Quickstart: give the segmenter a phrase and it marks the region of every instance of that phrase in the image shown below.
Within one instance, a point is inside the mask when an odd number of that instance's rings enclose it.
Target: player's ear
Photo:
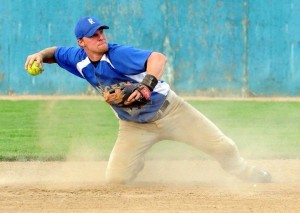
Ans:
[[[77,41],[79,46],[82,47],[84,47],[84,43],[83,39],[78,39]]]

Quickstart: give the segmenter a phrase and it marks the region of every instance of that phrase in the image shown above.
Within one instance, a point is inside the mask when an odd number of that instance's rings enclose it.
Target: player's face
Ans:
[[[95,33],[95,34],[90,37],[83,37],[80,42],[79,45],[83,47],[87,53],[97,54],[102,54],[108,51],[108,45],[106,36],[103,30],[104,29],[98,29]]]

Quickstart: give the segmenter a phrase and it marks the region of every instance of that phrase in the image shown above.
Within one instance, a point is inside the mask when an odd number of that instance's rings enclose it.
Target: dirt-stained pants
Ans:
[[[144,164],[144,154],[156,143],[163,140],[169,140],[183,142],[192,146],[206,153],[216,159],[224,169],[233,174],[238,172],[244,168],[246,163],[239,155],[238,149],[233,141],[222,133],[219,128],[215,125],[202,114],[172,91],[170,91],[167,97],[169,104],[164,112],[159,112],[153,122],[147,123],[136,123],[119,120],[119,132],[117,140],[111,153],[107,168],[106,175],[107,181],[111,183],[127,183],[133,180],[143,168]]]

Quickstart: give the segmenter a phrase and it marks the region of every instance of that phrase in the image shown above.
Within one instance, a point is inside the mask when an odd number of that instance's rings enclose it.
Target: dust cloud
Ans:
[[[69,125],[69,132],[65,133],[66,140],[63,145],[67,148],[67,154],[64,161],[48,161],[10,162],[2,162],[0,166],[1,173],[0,180],[1,185],[14,184],[18,183],[23,184],[41,183],[39,184],[49,183],[54,185],[67,183],[78,185],[90,183],[97,184],[104,184],[107,161],[98,159],[105,159],[107,154],[103,153],[91,145],[84,144],[84,140],[90,139],[83,137],[73,137],[74,131],[80,131],[80,124],[67,123],[69,121],[54,111],[58,106],[59,101],[55,100],[47,101],[47,105],[40,109],[40,114],[37,115],[37,120],[41,126],[39,130],[39,145],[42,150],[51,150],[56,139],[54,128],[60,125]],[[200,151],[187,145],[174,142],[163,142],[153,146],[146,155],[145,167],[138,176],[134,183],[183,184],[205,184],[233,186],[241,182],[224,171],[223,171],[217,162],[205,155]],[[253,165],[257,165],[267,169],[272,173],[276,173],[281,174],[277,167],[273,165],[273,161],[254,161]],[[275,181],[285,181],[286,177],[273,175]],[[89,116],[82,117],[78,120],[83,123],[88,122]],[[299,160],[297,165],[299,170]],[[286,169],[282,165],[281,169]],[[294,178],[293,181],[298,178]]]

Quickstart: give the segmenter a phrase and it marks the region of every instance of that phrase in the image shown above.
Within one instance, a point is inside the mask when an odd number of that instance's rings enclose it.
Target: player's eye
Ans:
[[[97,33],[96,33],[91,36],[87,38],[92,38],[97,36]]]
[[[95,34],[88,38],[98,37],[96,36],[102,36],[104,33],[103,29],[98,29],[95,33]]]

